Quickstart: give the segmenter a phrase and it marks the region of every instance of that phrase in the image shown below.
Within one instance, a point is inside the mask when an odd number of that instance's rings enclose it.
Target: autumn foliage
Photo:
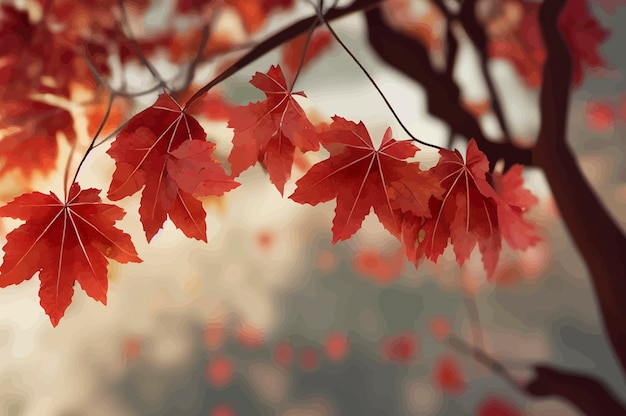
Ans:
[[[382,225],[404,245],[407,258],[417,266],[425,259],[436,262],[449,245],[461,266],[478,247],[488,276],[493,277],[504,240],[512,249],[523,250],[539,242],[535,228],[524,216],[538,201],[523,185],[521,164],[502,172],[490,170],[490,163],[474,139],[469,141],[466,154],[440,147],[438,163],[426,170],[418,162],[425,149],[401,131],[386,130],[382,138],[371,138],[365,120],[347,120],[337,113],[330,123],[313,122],[301,104],[307,95],[293,89],[299,71],[332,45],[332,35],[325,29],[303,34],[284,45],[282,63],[255,73],[249,82],[266,96],[263,100],[236,107],[214,91],[200,96],[192,94],[201,88],[190,81],[174,89],[159,85],[145,93],[161,91],[153,104],[117,126],[104,125],[115,114],[123,114],[134,93],[109,86],[112,58],[121,65],[140,64],[157,51],[192,69],[201,61],[209,61],[235,44],[220,34],[202,39],[198,34],[209,25],[192,25],[188,32],[177,32],[172,25],[153,35],[146,29],[135,35],[124,24],[151,6],[145,1],[118,2],[99,0],[84,2],[34,2],[28,11],[4,4],[0,18],[0,81],[4,88],[0,89],[0,175],[18,172],[27,184],[32,174],[63,171],[64,161],[58,161],[58,142],[62,137],[74,146],[78,137],[73,102],[82,102],[93,137],[89,152],[104,129],[115,133],[107,153],[116,163],[106,197],[115,202],[141,192],[139,216],[149,243],[168,219],[188,237],[207,242],[203,197],[220,196],[241,185],[235,178],[258,162],[262,165],[278,192],[283,193],[299,154],[320,151],[322,159],[297,179],[295,192],[288,197],[296,203],[314,205],[333,201],[336,208],[332,225],[333,243],[351,238],[361,227],[363,220],[372,210]],[[80,188],[77,171],[66,195],[59,197],[53,193],[27,192],[0,208],[0,215],[25,221],[8,235],[0,276],[0,287],[17,284],[39,274],[41,304],[55,326],[70,303],[75,280],[94,299],[105,302],[107,290],[106,258],[121,262],[140,261],[128,234],[113,226],[125,214],[121,207],[102,202],[99,190]],[[492,15],[487,23],[491,55],[508,58],[531,86],[537,87],[545,54],[538,35],[535,2],[505,1],[501,18],[515,19],[504,34],[502,22]],[[607,35],[589,15],[584,0],[573,0],[561,20],[567,39],[575,53],[575,79],[579,79],[583,65],[600,66],[596,45]],[[209,20],[221,6],[238,13],[245,32],[255,34],[272,13],[294,7],[293,1],[185,1],[178,2],[174,12],[179,18],[199,12]],[[227,167],[212,156],[215,148],[201,125],[201,118],[225,119],[234,134]],[[587,38],[566,35],[577,28],[568,22],[580,10],[588,21],[575,23],[590,28]],[[438,34],[413,31],[421,40]],[[395,2],[397,8],[408,7],[406,2]],[[503,42],[513,43],[517,49],[503,46]],[[109,97],[108,110],[101,97]],[[169,41],[189,38],[187,43]],[[437,12],[431,18],[443,18]]]

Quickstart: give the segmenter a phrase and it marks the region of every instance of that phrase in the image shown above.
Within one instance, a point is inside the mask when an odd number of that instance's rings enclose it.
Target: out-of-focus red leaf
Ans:
[[[538,11],[541,3],[527,0],[502,0],[493,3],[493,11],[487,21],[486,28],[491,41],[489,45],[489,52],[492,57],[509,59],[528,86],[535,88],[541,86],[543,65],[546,57],[545,49],[538,22]],[[597,68],[605,65],[598,51],[598,47],[608,37],[609,32],[600,26],[598,22],[591,14],[587,0],[569,0],[565,6],[559,17],[559,26],[568,45],[573,59],[573,84],[578,85],[583,81],[583,72],[585,67]]]
[[[505,400],[505,399],[498,396],[489,396],[482,400],[482,401],[475,410],[475,416],[522,416],[522,412],[512,404]]]
[[[327,336],[325,341],[324,348],[327,356],[330,360],[335,362],[343,360],[347,356],[350,345],[348,337],[344,334],[339,332],[330,332]]]
[[[269,249],[272,246],[274,239],[273,233],[272,233],[268,231],[264,231],[262,232],[257,234],[256,239],[257,244],[260,249],[265,250]]]
[[[439,341],[443,341],[450,333],[451,327],[449,320],[441,316],[436,316],[438,317],[433,317],[430,321],[429,325],[429,329],[431,334],[435,339]]]
[[[250,34],[260,29],[264,25],[267,18],[273,11],[287,9],[292,7],[295,2],[292,0],[225,0],[225,3],[235,8],[239,13],[245,28]]]
[[[593,130],[597,132],[605,132],[611,129],[613,126],[615,115],[613,108],[608,103],[597,101],[591,101],[586,103],[586,118],[588,126]]]
[[[433,368],[432,381],[434,386],[445,394],[452,395],[460,395],[465,389],[466,384],[459,365],[456,359],[448,355],[442,355],[436,362]]]
[[[209,416],[237,416],[237,414],[235,410],[231,405],[227,404],[219,404],[214,407],[210,410]]]
[[[273,357],[274,361],[284,368],[288,368],[291,364],[293,357],[293,348],[288,340],[283,340],[278,343],[275,347],[273,353]]]
[[[58,154],[57,134],[62,133],[70,143],[74,143],[76,139],[73,116],[66,110],[59,107],[32,100],[24,99],[18,101],[9,101],[0,103],[0,130],[6,129],[4,134],[0,140],[0,176],[16,169],[26,178],[31,178],[34,172],[48,173],[55,168]],[[0,100],[2,95],[0,91]]]
[[[123,340],[122,347],[122,351],[124,360],[128,362],[128,361],[132,361],[136,359],[141,355],[143,347],[143,343],[141,338],[136,336],[132,336],[134,337],[129,337]]]
[[[376,282],[383,285],[392,283],[400,277],[404,264],[404,255],[402,247],[393,254],[386,256],[377,250],[359,250],[355,255],[352,262],[353,268],[356,272],[371,279]]]
[[[55,167],[58,149],[57,140],[58,133],[62,133],[71,144],[76,140],[73,118],[70,112],[64,108],[40,101],[32,96],[39,94],[52,94],[70,98],[71,85],[83,83],[95,85],[83,58],[76,55],[73,49],[63,42],[43,24],[36,24],[30,21],[27,13],[8,5],[1,5],[0,10],[0,115],[0,130],[2,134],[0,141],[0,176],[17,168],[25,178],[30,178],[35,171],[47,173]]]
[[[229,384],[232,380],[234,371],[233,370],[233,363],[228,357],[222,356],[223,357],[212,358],[207,365],[206,370],[206,377],[208,382],[215,388],[223,388]]]
[[[382,3],[382,8],[389,23],[406,34],[416,39],[420,42],[430,51],[441,51],[443,47],[444,35],[446,27],[446,20],[440,9],[432,2],[421,2],[418,7],[413,7],[416,1],[408,0],[389,0]],[[415,12],[417,8],[421,12]]]
[[[412,362],[416,358],[418,345],[418,341],[416,335],[411,333],[405,333],[384,338],[381,344],[381,355],[383,359],[397,362],[403,364],[407,364]]]

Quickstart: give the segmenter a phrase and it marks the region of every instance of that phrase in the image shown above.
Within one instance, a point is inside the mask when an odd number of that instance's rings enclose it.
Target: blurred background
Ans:
[[[53,328],[38,301],[38,278],[0,290],[0,415],[101,415],[306,416],[431,415],[577,415],[576,409],[558,400],[529,400],[472,359],[440,341],[449,332],[485,350],[521,379],[530,377],[533,364],[544,361],[599,377],[626,401],[626,390],[599,323],[598,310],[584,265],[565,229],[542,173],[531,168],[525,170],[526,184],[541,200],[528,216],[536,225],[543,242],[521,253],[504,248],[495,278],[488,282],[477,252],[464,267],[457,266],[451,249],[435,264],[425,261],[417,269],[405,259],[403,247],[369,214],[361,230],[349,240],[332,245],[331,225],[335,202],[305,207],[288,199],[306,168],[328,156],[324,151],[302,155],[281,197],[259,164],[240,175],[241,186],[220,198],[206,198],[208,244],[188,239],[170,223],[147,245],[138,214],[139,194],[118,203],[128,214],[116,225],[131,234],[143,263],[122,265],[110,262],[108,305],[101,305],[78,290],[58,327]],[[626,225],[626,179],[624,133],[626,128],[625,57],[619,42],[626,38],[626,6],[607,0],[588,5],[593,17],[607,33],[596,49],[602,65],[584,69],[570,106],[569,141],[589,182],[622,226]],[[303,90],[308,98],[298,99],[316,122],[327,122],[335,114],[357,122],[363,120],[377,145],[389,125],[398,141],[407,138],[363,73],[327,32],[320,30],[320,50],[299,75],[295,90]],[[423,89],[384,64],[368,46],[363,14],[355,14],[331,23],[341,38],[370,72],[408,128],[423,140],[446,147],[449,137],[448,126],[428,114]],[[539,127],[538,85],[533,84],[533,69],[520,70],[513,58],[495,55],[489,65],[512,137],[520,143],[532,143]],[[252,24],[235,2],[220,3],[209,45],[243,45],[256,42],[314,11],[308,1],[295,1],[269,11],[262,21]],[[453,28],[460,46],[454,74],[467,106],[479,118],[486,133],[495,138],[499,133],[476,52],[460,27]],[[445,20],[429,0],[391,1],[386,14],[397,27],[427,42],[435,65],[441,58]],[[60,192],[65,161],[72,150],[80,158],[90,140],[88,131],[99,110],[85,110],[76,122],[84,132],[74,150],[62,139],[56,171],[35,176],[28,186],[16,176],[4,175],[0,184],[3,204],[28,189]],[[280,47],[223,82],[216,91],[226,99],[219,106],[242,105],[265,98],[248,82],[254,73],[291,59]],[[156,0],[129,22],[137,38],[174,25],[182,37],[187,27],[198,29],[193,18],[172,20],[174,2]],[[79,178],[81,185],[107,189],[114,167],[106,144],[91,152]],[[493,42],[515,35],[527,10],[514,1],[499,2],[500,20],[493,18]],[[198,116],[227,171],[232,135],[225,118]],[[139,90],[155,82],[143,64],[131,62],[114,70],[110,79]],[[166,42],[148,57],[164,79],[174,79],[183,65],[174,57],[172,42]],[[194,86],[199,87],[235,58],[226,53],[198,67]],[[128,117],[154,102],[158,91],[124,103]],[[0,243],[19,222],[3,218]],[[425,149],[417,157],[427,165],[437,160],[436,151]],[[466,141],[452,136],[452,144],[464,153]],[[207,6],[198,6],[198,15],[207,16]]]

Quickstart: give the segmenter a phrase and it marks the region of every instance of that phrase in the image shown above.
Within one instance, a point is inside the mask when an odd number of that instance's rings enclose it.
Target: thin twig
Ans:
[[[130,41],[137,54],[138,59],[143,63],[150,72],[155,79],[159,82],[159,86],[165,88],[163,89],[169,90],[169,88],[164,80],[153,65],[150,62],[144,54],[141,48],[133,34],[132,31],[129,18],[126,9],[125,4],[125,0],[119,0],[119,4],[121,11],[123,23],[126,28],[127,37]]]
[[[104,86],[110,93],[114,94],[119,97],[134,98],[142,96],[156,91],[162,88],[160,83],[148,88],[148,89],[135,92],[130,92],[126,90],[118,89],[112,87],[108,82],[99,72],[95,66],[88,53],[85,53],[83,56],[88,67],[98,82]]]
[[[308,32],[303,49],[298,67],[290,86],[289,93],[292,93],[295,86],[297,80],[303,68],[306,57],[307,52],[310,45],[310,42],[315,29],[318,25],[319,20],[315,20],[311,26]]]
[[[481,325],[480,317],[475,297],[471,296],[467,294],[463,294],[464,305],[466,309],[470,322],[471,331],[472,339],[472,343],[483,349],[485,348],[484,338]]]
[[[312,16],[295,23],[284,29],[260,43],[250,51],[198,90],[193,96],[189,98],[185,104],[184,109],[188,107],[196,100],[216,85],[230,77],[244,67],[253,62],[267,53],[290,40],[305,33],[318,18],[317,16]],[[347,7],[339,9],[337,8],[330,9],[326,16],[328,20],[332,20],[344,17],[357,12],[365,12],[379,5],[384,0],[356,0],[354,3]],[[319,21],[317,25],[322,24]]]
[[[411,139],[416,142],[425,146],[441,150],[441,147],[421,140],[415,137],[399,118],[393,107],[373,78],[356,57],[339,37],[319,9],[318,11],[318,15],[335,39],[358,66],[376,90],[400,126]]]
[[[108,105],[102,120],[89,146],[83,156],[77,168],[74,176],[72,180],[72,185],[76,180],[81,168],[84,163],[86,159],[88,154],[95,148],[94,144],[98,136],[104,127],[111,113],[113,103],[116,97],[115,93],[110,93]]]
[[[503,364],[491,356],[483,350],[477,347],[471,345],[456,335],[449,335],[446,342],[450,347],[461,353],[469,356],[475,359],[479,363],[488,369],[494,374],[512,387],[516,389],[522,388],[521,384],[516,380]]]
[[[480,67],[491,98],[491,105],[504,136],[505,141],[510,142],[511,136],[506,123],[500,101],[491,75],[489,71],[488,64],[489,58],[487,44],[488,40],[484,29],[477,20],[475,10],[476,4],[476,0],[464,0],[459,17],[458,19],[475,47],[478,51],[480,58]]]
[[[123,130],[130,121],[130,119],[128,119],[119,126],[113,131],[110,133],[99,142],[95,144],[91,149],[96,148],[100,146],[117,135],[117,134]]]
[[[190,64],[186,73],[185,80],[182,86],[177,90],[183,90],[187,88],[191,83],[195,75],[196,70],[198,65],[202,62],[203,53],[206,46],[208,42],[210,33],[210,29],[209,25],[204,25],[202,32],[202,36],[200,45],[197,53],[193,60]]]
[[[462,135],[469,139],[474,137],[479,147],[489,158],[491,170],[498,160],[503,159],[509,164],[520,163],[528,166],[534,163],[532,150],[520,148],[512,143],[490,141],[484,134],[477,120],[460,103],[460,91],[454,80],[446,74],[435,70],[430,62],[429,54],[425,47],[414,39],[394,29],[385,21],[379,8],[372,8],[366,15],[369,43],[380,58],[384,61],[421,85],[425,91],[428,110],[432,115],[441,119],[455,132]]]

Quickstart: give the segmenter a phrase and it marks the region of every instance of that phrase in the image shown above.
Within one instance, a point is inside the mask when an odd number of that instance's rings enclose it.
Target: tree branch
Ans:
[[[541,108],[542,120],[537,145],[532,151],[518,148],[510,143],[493,143],[486,139],[476,121],[459,103],[459,90],[450,77],[433,70],[426,49],[419,43],[396,31],[385,23],[378,8],[366,13],[370,44],[383,60],[423,86],[427,94],[429,112],[447,123],[454,132],[476,139],[482,151],[486,153],[492,164],[502,157],[508,166],[514,163],[535,164],[544,170],[564,220],[589,269],[608,336],[624,373],[626,364],[626,302],[622,299],[626,293],[626,238],[599,200],[577,165],[576,159],[566,142],[565,134],[571,72],[571,60],[568,49],[559,32],[557,18],[566,0],[546,0],[541,7],[540,22],[547,52],[541,95]],[[586,413],[592,415],[626,414],[625,410],[599,381],[587,376],[567,373],[545,366],[537,366],[537,377],[522,389],[532,396],[559,396],[570,402]],[[476,31],[470,27],[469,32],[480,42]]]
[[[309,31],[313,25],[318,26],[322,24],[317,15],[299,21],[284,29],[260,43],[238,60],[201,88],[191,97],[186,101],[185,109],[194,101],[207,92],[214,86],[225,80],[243,68],[277,47]],[[351,5],[343,8],[332,8],[326,12],[325,17],[326,21],[330,21],[344,17],[355,12],[364,11],[376,6],[384,0],[355,0]]]
[[[536,377],[522,388],[527,394],[536,397],[559,397],[569,402],[585,414],[591,416],[626,415],[626,408],[608,389],[604,382],[589,376],[561,370],[545,365],[537,365],[535,369]]]
[[[460,21],[475,47],[478,51],[480,58],[480,64],[481,70],[489,91],[491,99],[491,104],[504,136],[505,140],[510,141],[511,137],[507,126],[499,99],[491,76],[488,67],[488,55],[487,44],[488,40],[484,30],[476,18],[476,4],[477,0],[467,0],[463,2],[460,15]]]
[[[609,390],[603,381],[590,376],[562,370],[546,365],[534,365],[535,374],[534,378],[527,382],[521,382],[515,379],[502,363],[480,348],[472,345],[455,335],[449,335],[445,343],[458,352],[471,357],[489,370],[508,385],[527,395],[534,397],[558,397],[572,404],[585,414],[591,416],[626,415],[626,408]]]
[[[540,99],[541,107],[541,125],[537,144],[533,156],[537,163],[544,171],[564,221],[574,242],[585,261],[590,274],[604,323],[604,327],[622,370],[622,374],[626,374],[626,289],[626,237],[599,199],[579,168],[575,156],[566,141],[566,130],[572,62],[567,45],[559,32],[557,18],[567,0],[546,0],[540,8],[539,18],[547,53]]]
[[[381,12],[378,8],[374,8],[366,13],[369,42],[378,55],[387,63],[423,86],[427,95],[428,109],[430,113],[446,122],[454,132],[469,138],[474,138],[482,151],[488,155],[492,168],[498,160],[504,159],[507,165],[518,163],[526,165],[533,165],[532,152],[527,149],[521,149],[510,143],[498,143],[488,140],[483,133],[477,121],[468,111],[464,109],[460,101],[460,91],[449,74],[437,72],[432,65],[427,51],[423,45],[389,26],[383,19]]]

